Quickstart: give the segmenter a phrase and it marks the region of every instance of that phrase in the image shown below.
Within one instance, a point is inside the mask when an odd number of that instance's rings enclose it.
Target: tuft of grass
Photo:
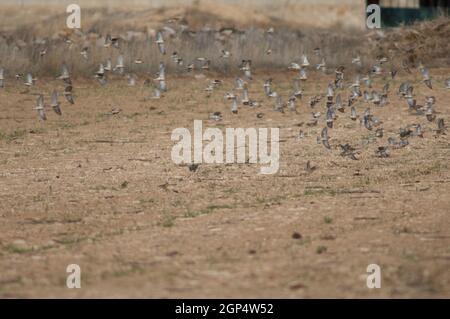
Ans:
[[[231,209],[234,207],[233,206],[225,204],[226,205],[210,205],[205,208],[205,209],[194,211],[189,209],[185,212],[184,216],[188,218],[192,218],[213,213],[215,211],[213,210],[222,209]]]
[[[295,243],[301,246],[305,246],[311,244],[312,240],[308,235],[307,237],[305,237],[295,241]]]
[[[324,219],[324,223],[327,224],[331,224],[333,222],[333,218],[329,217],[330,216],[325,216]]]
[[[168,228],[173,227],[175,224],[175,217],[171,215],[166,213],[167,214],[164,214],[160,223],[161,226]]]
[[[332,196],[336,196],[336,191],[332,189],[327,189],[323,188],[325,189],[305,189],[304,194],[302,195],[306,196],[325,195]]]
[[[27,134],[27,130],[23,129],[17,129],[13,131],[8,133],[0,132],[0,140],[3,140],[7,142],[8,144],[15,140],[22,138]]]
[[[33,248],[25,248],[17,246],[13,244],[10,244],[5,247],[6,251],[11,252],[9,253],[22,254],[27,253],[33,251]]]

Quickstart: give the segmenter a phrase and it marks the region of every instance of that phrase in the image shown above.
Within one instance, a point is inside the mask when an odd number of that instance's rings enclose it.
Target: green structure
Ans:
[[[408,5],[405,5],[405,1],[395,0],[366,0],[367,5],[372,4],[378,4],[381,8],[381,19],[383,27],[392,27],[405,24],[410,24],[416,21],[431,19],[441,15],[448,15],[450,12],[450,0],[409,0]]]

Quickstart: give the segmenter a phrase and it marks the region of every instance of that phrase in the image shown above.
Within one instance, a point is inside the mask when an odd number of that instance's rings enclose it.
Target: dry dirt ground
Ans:
[[[449,134],[435,137],[436,124],[409,113],[405,101],[400,101],[395,92],[404,74],[391,84],[390,104],[382,108],[372,107],[372,112],[384,122],[385,136],[379,140],[369,131],[349,119],[349,111],[341,115],[330,132],[331,152],[315,142],[324,124],[323,116],[316,127],[308,127],[310,109],[307,101],[311,95],[324,92],[329,78],[314,75],[305,87],[306,96],[299,106],[299,114],[273,112],[273,102],[263,98],[262,85],[266,75],[259,73],[250,88],[251,97],[261,100],[263,104],[259,109],[241,108],[238,115],[231,114],[229,104],[222,95],[232,87],[233,78],[229,78],[208,100],[203,93],[207,80],[188,76],[168,79],[170,90],[162,100],[143,100],[151,92],[139,86],[128,88],[123,80],[113,80],[107,87],[75,78],[76,105],[62,104],[63,116],[59,117],[48,109],[48,122],[40,123],[34,110],[36,95],[20,94],[21,84],[11,84],[0,92],[0,297],[7,297],[276,297],[299,298],[324,297],[426,297],[450,297],[450,209]],[[170,133],[177,127],[193,128],[193,119],[204,119],[204,127],[280,127],[280,171],[274,175],[259,175],[259,164],[203,165],[194,173],[172,162]],[[398,128],[419,122],[424,128],[424,138],[410,137],[410,146],[392,151],[387,159],[376,158],[373,151],[391,136],[398,137]],[[435,94],[437,116],[450,123],[450,91],[436,82],[433,92],[417,83],[415,91],[421,103],[425,95]],[[81,265],[82,289],[66,289],[66,266],[73,263]],[[380,265],[382,273],[382,289],[366,288],[366,267],[373,263]],[[356,147],[359,153],[357,162],[340,156],[338,144],[347,142]],[[291,75],[271,74],[278,91],[287,97]],[[61,83],[42,79],[31,92],[46,92],[47,105],[51,90],[62,87]],[[222,122],[208,121],[208,112],[220,111],[225,115]],[[450,69],[430,70],[435,79],[444,79]],[[318,168],[311,173],[304,171],[307,160]],[[113,107],[122,109],[118,115],[107,115]],[[305,139],[296,138],[300,129],[305,132]],[[358,105],[360,115],[367,105]],[[265,114],[262,119],[256,117],[257,111]],[[379,90],[383,83],[379,81],[375,85]]]

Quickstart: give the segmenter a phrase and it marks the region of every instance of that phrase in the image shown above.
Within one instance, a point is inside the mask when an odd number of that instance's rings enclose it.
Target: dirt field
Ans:
[[[190,76],[168,77],[169,91],[162,100],[143,100],[151,91],[140,86],[129,88],[123,80],[113,80],[106,88],[93,81],[74,79],[76,105],[62,104],[62,118],[48,110],[48,121],[40,123],[34,108],[36,95],[20,94],[22,83],[12,84],[0,91],[0,297],[286,297],[290,298],[333,297],[446,297],[450,297],[450,172],[449,167],[450,147],[448,135],[435,136],[436,124],[409,113],[406,102],[394,95],[405,74],[391,83],[390,104],[382,108],[371,107],[374,114],[382,120],[385,133],[381,139],[349,119],[349,109],[339,117],[330,133],[331,152],[315,142],[324,124],[323,116],[316,127],[307,127],[310,116],[309,97],[325,90],[329,80],[322,75],[312,75],[305,88],[306,95],[298,106],[299,114],[273,112],[273,103],[263,96],[262,86],[265,75],[260,73],[250,88],[251,97],[263,102],[259,109],[243,107],[234,116],[222,95],[233,87],[234,78],[228,77],[208,100],[203,93],[207,80]],[[274,175],[259,175],[259,164],[203,165],[195,172],[172,163],[170,133],[177,127],[193,128],[193,119],[204,120],[204,127],[280,127],[280,171]],[[435,95],[437,116],[450,123],[450,91],[443,88],[442,81],[450,73],[449,69],[431,70],[436,82],[434,91],[417,83],[414,91],[418,96]],[[398,137],[398,129],[414,123],[423,125],[424,138],[411,137],[408,147],[392,151],[387,159],[375,158],[376,147],[386,145],[388,137]],[[73,263],[81,265],[82,288],[69,290],[66,286],[66,266]],[[382,275],[382,289],[366,288],[367,265],[380,264]],[[53,88],[61,88],[61,82],[40,78],[32,92],[46,92],[46,102]],[[281,95],[288,95],[290,76],[285,73],[271,74]],[[340,156],[339,143],[350,143],[359,153],[356,161]],[[208,121],[208,113],[220,110],[225,115],[222,122]],[[308,159],[317,169],[310,173],[304,170]],[[360,117],[367,106],[363,103],[356,107]],[[121,108],[120,114],[110,115],[111,108]],[[379,91],[384,83],[378,80],[374,85]],[[297,138],[299,130],[304,130],[305,139]],[[264,113],[264,118],[257,118],[255,113]]]

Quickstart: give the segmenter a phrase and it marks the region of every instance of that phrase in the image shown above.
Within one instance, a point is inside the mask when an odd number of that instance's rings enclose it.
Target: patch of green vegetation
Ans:
[[[303,246],[311,244],[312,241],[310,237],[308,236],[306,237],[305,237],[295,241],[295,243],[301,246]]]
[[[62,221],[62,223],[78,223],[82,221],[82,218],[74,217],[64,217]]]
[[[27,253],[33,251],[33,248],[25,248],[17,246],[13,244],[10,244],[5,247],[5,248],[8,252],[18,254],[22,254]]]
[[[78,238],[65,237],[58,239],[54,239],[54,243],[55,242],[59,244],[66,245],[71,245],[76,244],[82,241],[84,239]]]
[[[238,189],[236,188],[231,187],[233,188],[228,188],[224,190],[224,193],[233,194],[233,193],[237,193],[238,191]]]
[[[58,127],[61,129],[67,129],[74,128],[75,126],[74,124],[66,122],[60,122],[59,124],[58,122]]]
[[[335,190],[331,189],[327,189],[323,188],[324,189],[305,189],[304,194],[302,195],[306,196],[325,195],[332,196],[336,196],[337,192]]]
[[[124,114],[123,116],[128,119],[134,119],[136,117],[143,115],[142,113],[135,112],[131,114]]]
[[[161,226],[169,228],[175,225],[175,217],[167,213],[166,212],[163,216],[160,224]]]
[[[448,164],[443,162],[435,161],[431,166],[402,170],[397,171],[397,175],[402,178],[414,178],[419,176],[430,175],[434,173],[438,173],[442,171],[448,170]]]
[[[15,140],[22,138],[27,134],[27,130],[23,129],[17,129],[13,131],[8,133],[0,132],[0,140],[3,140],[7,142],[8,144]]]
[[[144,205],[149,204],[153,204],[155,203],[155,199],[149,198],[151,199],[139,199],[139,204]]]
[[[45,200],[44,195],[40,194],[36,194],[38,195],[34,195],[32,200],[34,201],[32,202],[41,202]]]
[[[319,254],[325,253],[327,251],[327,247],[325,246],[318,246],[316,249],[316,253]]]
[[[226,205],[210,205],[203,209],[195,211],[189,209],[185,212],[184,216],[190,218],[196,217],[198,216],[210,214],[214,212],[214,210],[221,209],[230,209],[234,208],[233,206],[225,204]]]
[[[98,191],[106,190],[110,190],[117,191],[118,189],[114,187],[107,187],[103,185],[96,185],[94,186],[89,188],[89,190]]]
[[[324,219],[324,223],[329,224],[330,224],[334,221],[333,220],[331,217],[327,216],[325,216]]]
[[[226,204],[222,205],[210,205],[205,209],[209,210],[214,211],[212,210],[219,209],[232,209],[233,207],[233,206]]]

